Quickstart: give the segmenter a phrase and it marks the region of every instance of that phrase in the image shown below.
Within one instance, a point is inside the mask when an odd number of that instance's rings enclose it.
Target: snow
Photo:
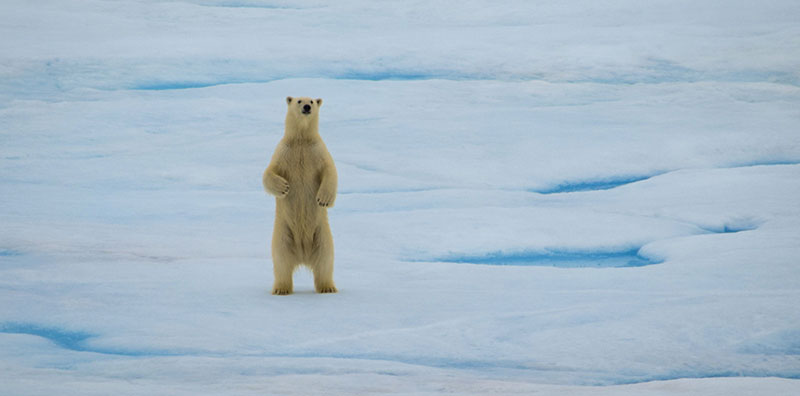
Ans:
[[[350,395],[515,394],[778,395],[800,393],[800,132],[800,4],[793,1],[691,1],[449,2],[129,1],[6,1],[0,5],[0,393],[17,395],[196,394]],[[321,132],[339,170],[339,197],[330,215],[336,246],[337,295],[315,295],[310,273],[297,272],[293,296],[271,297],[270,239],[275,201],[261,190],[261,175],[282,132],[287,95],[322,97]]]

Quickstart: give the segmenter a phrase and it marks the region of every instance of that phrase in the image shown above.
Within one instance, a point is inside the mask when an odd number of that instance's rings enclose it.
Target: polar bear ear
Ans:
[[[321,107],[323,100],[320,98],[318,98],[314,101],[318,104],[317,105]]]
[[[291,104],[293,100],[294,99],[290,96],[289,96],[286,98],[287,104]]]

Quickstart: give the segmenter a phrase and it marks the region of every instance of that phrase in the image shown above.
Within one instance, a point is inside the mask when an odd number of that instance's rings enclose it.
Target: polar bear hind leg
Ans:
[[[287,227],[275,227],[272,245],[272,253],[274,277],[274,281],[272,295],[285,295],[292,294],[293,290],[293,276],[294,270],[299,266],[300,261],[293,249],[293,243],[292,238]]]
[[[312,254],[310,256],[307,264],[312,270],[314,277],[315,288],[318,293],[335,293],[338,291],[333,280],[333,271],[334,255],[332,235],[328,224],[323,224],[318,229],[314,237]]]

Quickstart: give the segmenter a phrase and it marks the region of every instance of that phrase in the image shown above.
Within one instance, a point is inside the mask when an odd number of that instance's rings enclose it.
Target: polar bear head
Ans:
[[[319,110],[322,104],[322,98],[313,99],[308,97],[299,97],[295,98],[290,96],[286,98],[288,108],[286,120],[288,126],[290,125],[298,129],[316,129],[318,122]]]
[[[293,98],[292,96],[285,98],[289,107],[289,112],[298,115],[306,117],[309,116],[317,116],[322,103],[322,98],[313,99],[306,97]]]

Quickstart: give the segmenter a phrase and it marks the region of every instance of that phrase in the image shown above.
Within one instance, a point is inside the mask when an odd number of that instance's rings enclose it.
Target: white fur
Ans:
[[[262,179],[265,190],[276,197],[276,212],[272,243],[272,254],[275,280],[272,293],[278,295],[292,294],[293,288],[293,272],[301,264],[309,267],[313,272],[316,292],[331,293],[337,292],[333,279],[334,246],[327,215],[327,208],[332,207],[336,198],[337,174],[333,160],[319,134],[318,125],[321,99],[287,97],[288,108],[284,136],[279,143]],[[305,105],[310,105],[310,114],[304,114],[302,110]]]

